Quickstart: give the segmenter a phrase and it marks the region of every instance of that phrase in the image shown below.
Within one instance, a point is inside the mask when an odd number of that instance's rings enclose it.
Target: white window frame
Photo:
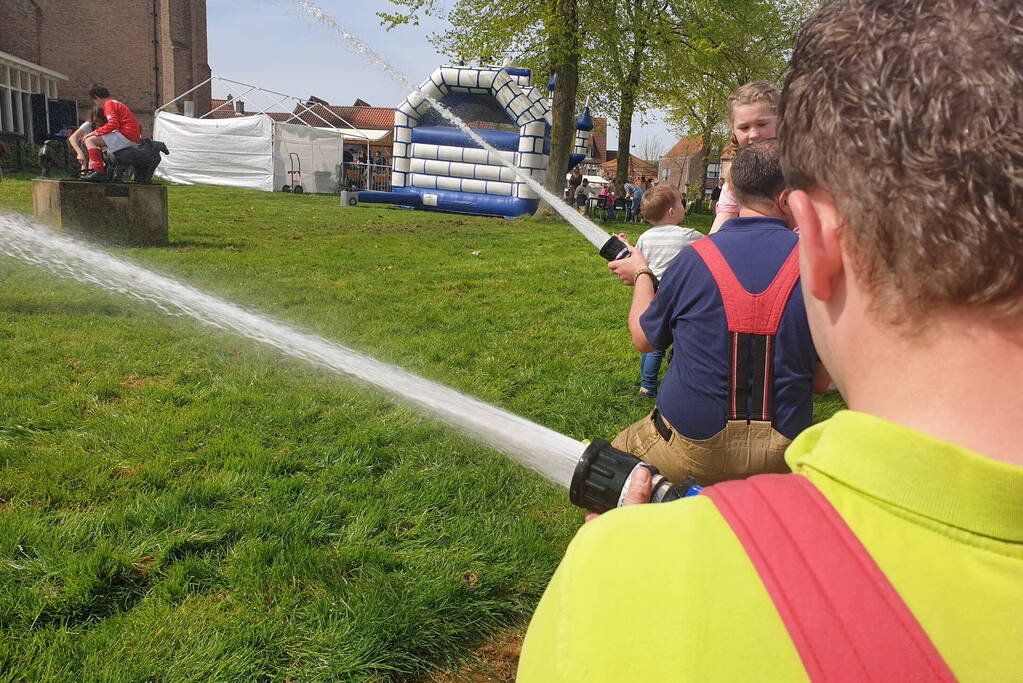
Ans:
[[[21,135],[31,140],[33,133],[29,95],[42,94],[51,99],[56,99],[58,94],[58,82],[70,80],[63,74],[32,63],[4,52],[0,52],[0,132]]]

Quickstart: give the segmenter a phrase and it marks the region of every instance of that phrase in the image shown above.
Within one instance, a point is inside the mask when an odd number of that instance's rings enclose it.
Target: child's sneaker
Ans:
[[[641,398],[656,399],[657,394],[656,390],[651,390],[645,387],[640,387],[636,395]]]

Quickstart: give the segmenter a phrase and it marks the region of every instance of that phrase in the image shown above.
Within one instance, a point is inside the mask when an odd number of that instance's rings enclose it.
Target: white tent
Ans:
[[[172,182],[184,184],[209,184],[279,192],[283,186],[301,184],[306,193],[333,193],[337,191],[340,179],[338,175],[345,141],[364,144],[366,136],[360,131],[347,131],[276,122],[265,114],[219,119],[198,119],[158,111],[154,127],[154,138],[166,143],[171,152],[157,169],[157,176]],[[301,171],[300,175],[288,171]]]
[[[220,77],[212,77],[157,109],[154,125],[154,139],[164,142],[170,151],[156,170],[157,177],[181,184],[208,184],[273,191],[301,184],[304,192],[335,193],[340,185],[340,172],[345,144],[363,146],[386,137],[391,131],[338,128],[311,109],[309,105],[298,98]],[[237,98],[230,97],[212,111],[197,118],[170,113],[164,110],[199,89],[212,84],[240,86],[247,89]],[[223,118],[212,117],[217,112],[232,112],[234,103],[242,96],[261,95],[268,99],[267,107],[253,115],[229,115]],[[286,102],[294,102],[295,110],[287,122],[277,121],[265,112]],[[312,126],[300,114],[311,120],[319,120],[323,125]]]
[[[274,175],[273,142],[274,121],[265,115],[219,119],[198,119],[157,111],[154,126],[154,138],[166,144],[170,152],[156,169],[156,176],[175,183],[186,184],[206,184],[273,191],[277,186]]]
[[[273,134],[273,161],[274,189],[279,190],[285,185],[301,185],[305,193],[333,193],[337,191],[340,181],[340,166],[342,159],[343,137],[337,130],[310,127],[306,125],[275,123]],[[288,171],[300,171],[300,173],[289,175]]]

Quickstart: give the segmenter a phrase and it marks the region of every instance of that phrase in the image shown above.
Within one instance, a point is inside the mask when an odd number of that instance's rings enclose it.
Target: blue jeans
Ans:
[[[613,205],[608,205],[607,210],[607,221],[616,221],[616,207]]]
[[[658,386],[659,374],[662,361],[664,355],[664,351],[656,350],[655,351],[641,354],[641,386],[652,393],[656,393]]]

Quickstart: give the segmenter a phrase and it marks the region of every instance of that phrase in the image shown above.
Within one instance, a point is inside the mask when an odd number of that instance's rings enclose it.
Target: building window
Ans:
[[[0,132],[19,134],[31,139],[33,134],[31,95],[40,94],[54,100],[57,95],[57,80],[67,80],[67,77],[30,63],[8,54],[0,52]]]
[[[721,165],[720,162],[713,162],[708,165],[707,170],[707,179],[714,180],[718,179],[720,176]]]

